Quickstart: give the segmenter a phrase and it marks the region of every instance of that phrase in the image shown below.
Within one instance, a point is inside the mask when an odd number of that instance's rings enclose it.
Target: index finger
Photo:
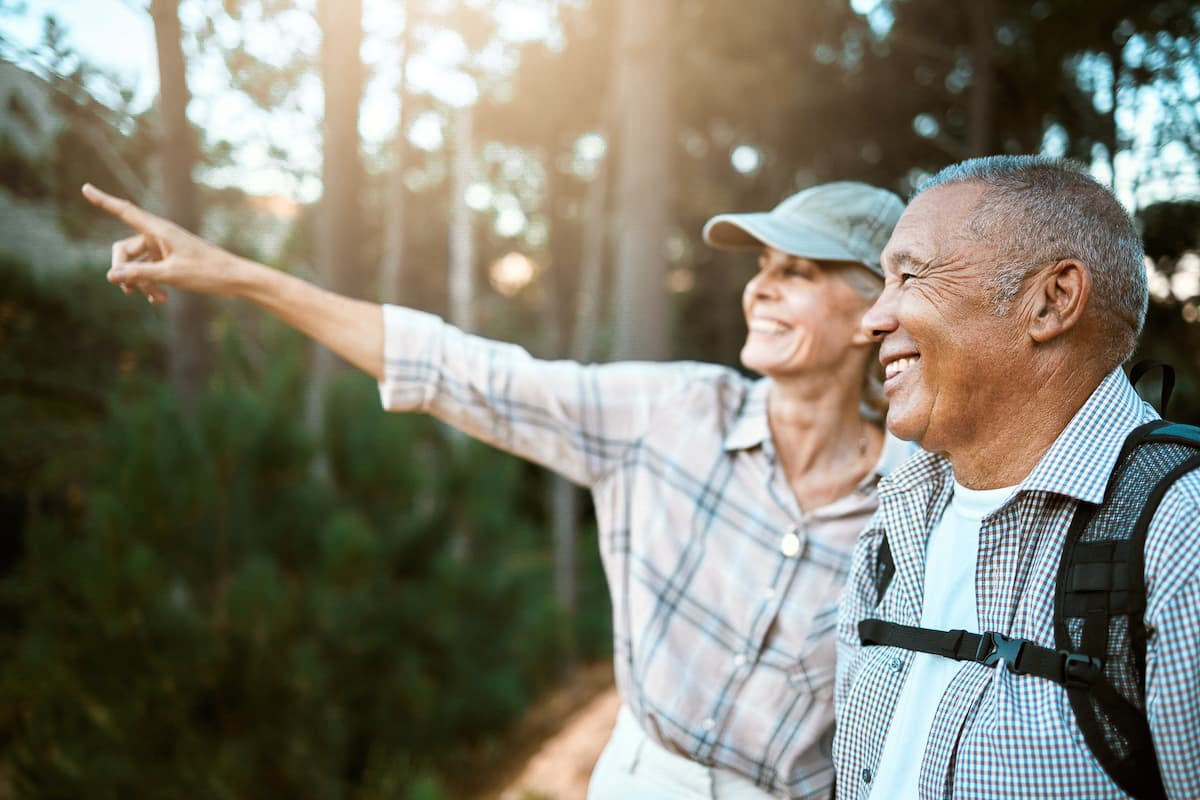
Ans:
[[[153,227],[161,222],[160,218],[142,209],[130,201],[111,195],[95,187],[89,183],[85,183],[82,188],[83,196],[94,205],[115,216],[131,227],[143,233],[148,233]]]

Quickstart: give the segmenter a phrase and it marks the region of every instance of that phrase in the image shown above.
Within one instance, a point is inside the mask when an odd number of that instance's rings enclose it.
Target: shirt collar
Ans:
[[[943,457],[911,445],[916,453],[886,475],[881,481],[879,489],[881,498],[904,493],[924,485],[929,481],[944,478],[952,478],[952,469],[948,461]]]
[[[924,452],[914,443],[905,441],[897,438],[885,430],[884,442],[879,461],[877,462],[874,473],[881,477],[893,474],[914,455],[919,452]]]
[[[770,441],[770,433],[767,415],[767,398],[770,382],[768,378],[761,378],[753,383],[746,395],[724,439],[723,446],[726,451],[753,449]]]
[[[1021,485],[1021,490],[1054,492],[1092,503],[1102,502],[1109,477],[1125,439],[1131,429],[1142,423],[1159,417],[1153,407],[1141,400],[1119,366],[1108,374],[1060,434]]]
[[[1158,416],[1154,409],[1137,395],[1121,368],[1117,367],[1105,377],[1020,485],[1017,491],[1042,491],[1065,495],[1087,502],[1098,503],[1103,501],[1108,479],[1128,432],[1135,427]],[[924,481],[936,478],[949,479],[953,477],[951,465],[944,457],[923,451],[892,472],[881,486],[881,494],[887,495],[909,491]],[[1011,424],[1021,424],[1016,418]]]

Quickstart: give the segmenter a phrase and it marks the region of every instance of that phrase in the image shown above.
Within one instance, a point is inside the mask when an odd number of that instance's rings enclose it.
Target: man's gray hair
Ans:
[[[984,196],[968,218],[968,235],[995,248],[997,272],[992,279],[997,316],[1007,315],[1025,277],[1038,268],[1068,258],[1078,259],[1089,269],[1093,287],[1090,311],[1100,321],[1103,338],[1101,355],[1112,369],[1132,354],[1149,304],[1143,244],[1131,218],[1113,194],[1089,175],[1082,163],[1040,156],[995,156],[973,159],[946,167],[920,186],[914,196],[940,186],[975,182],[984,185]]]

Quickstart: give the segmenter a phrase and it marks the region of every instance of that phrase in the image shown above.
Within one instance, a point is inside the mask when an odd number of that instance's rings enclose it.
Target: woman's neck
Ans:
[[[809,379],[773,380],[767,401],[768,420],[776,451],[789,483],[803,508],[819,507],[850,493],[877,462],[883,443],[883,431],[863,418],[860,411],[861,388],[833,380]]]

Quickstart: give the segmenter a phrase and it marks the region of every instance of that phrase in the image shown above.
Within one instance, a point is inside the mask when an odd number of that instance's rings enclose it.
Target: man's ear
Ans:
[[[1029,334],[1034,341],[1041,343],[1047,342],[1075,327],[1080,322],[1089,303],[1092,289],[1090,270],[1077,259],[1063,259],[1034,275],[1030,298],[1033,313],[1029,321]]]

